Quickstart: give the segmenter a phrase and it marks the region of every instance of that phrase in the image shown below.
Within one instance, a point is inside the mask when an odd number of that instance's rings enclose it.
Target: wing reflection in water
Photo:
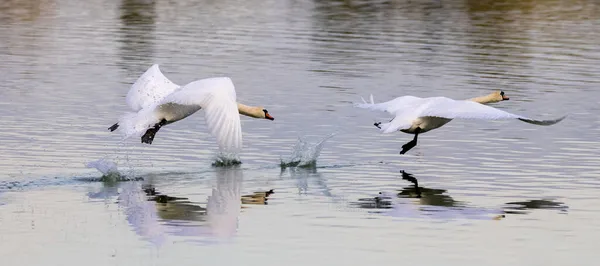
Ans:
[[[117,200],[118,205],[122,208],[127,220],[135,232],[142,237],[156,246],[160,246],[164,244],[166,240],[166,229],[159,221],[155,202],[149,201],[141,186],[141,182],[126,182],[124,183],[120,183],[119,194]]]
[[[218,181],[216,189],[212,189],[212,195],[208,197],[207,210],[207,220],[213,234],[219,237],[231,237],[237,232],[238,218],[241,208],[241,183],[243,178],[241,168],[237,167],[233,167],[229,168],[217,168],[217,179]]]
[[[187,237],[186,241],[190,241],[205,244],[218,242],[230,239],[235,236],[238,226],[238,218],[240,214],[242,201],[241,196],[241,185],[243,178],[242,168],[237,167],[215,168],[216,186],[208,197],[206,208],[183,197],[175,197],[161,194],[153,183],[144,182],[119,182],[117,202],[122,209],[128,222],[136,233],[156,246],[160,246],[167,242],[170,236]],[[87,194],[91,198],[112,197],[117,191],[113,184],[106,184],[101,192]]]

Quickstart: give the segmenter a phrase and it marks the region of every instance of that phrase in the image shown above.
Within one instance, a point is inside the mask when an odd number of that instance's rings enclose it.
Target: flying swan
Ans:
[[[120,127],[125,139],[133,136],[140,137],[142,143],[151,144],[157,132],[162,127],[188,117],[199,110],[204,108],[204,115],[209,131],[215,136],[221,152],[232,154],[238,153],[242,147],[242,133],[239,113],[254,118],[274,120],[267,110],[262,107],[247,106],[236,101],[236,92],[230,77],[219,77],[197,80],[182,86],[177,85],[165,77],[161,72],[158,65],[154,64],[140,76],[130,89],[126,97],[127,105],[135,112],[129,112],[121,116],[118,122],[108,128],[111,132]]]
[[[416,146],[418,135],[440,127],[456,118],[465,119],[484,119],[488,120],[517,119],[527,123],[546,126],[555,124],[563,120],[566,116],[552,120],[536,120],[506,112],[483,104],[498,102],[509,99],[503,91],[497,91],[488,95],[466,100],[455,100],[445,97],[435,97],[421,98],[413,96],[402,96],[389,101],[376,104],[373,99],[373,95],[370,96],[370,104],[362,98],[363,103],[356,103],[354,107],[387,112],[395,116],[393,119],[386,123],[378,122],[374,124],[383,133],[389,133],[397,131],[415,135],[411,141],[403,145],[400,154],[404,154],[411,149]]]

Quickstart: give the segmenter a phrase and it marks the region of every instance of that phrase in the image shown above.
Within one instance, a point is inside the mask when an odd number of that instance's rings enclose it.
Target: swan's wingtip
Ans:
[[[547,120],[550,126],[551,125],[552,125],[560,122],[565,119],[568,115],[569,114],[565,115],[559,118],[551,120]]]
[[[565,119],[568,115],[563,115],[565,116],[556,119],[542,120],[537,120],[526,118],[517,118],[520,120],[527,123],[544,126],[548,126],[556,124],[560,122]]]
[[[557,119],[554,124],[558,123],[562,121],[568,117],[569,115],[570,114],[565,114],[565,115]]]
[[[154,63],[149,69],[150,70],[159,70],[160,72],[160,68],[158,63]]]

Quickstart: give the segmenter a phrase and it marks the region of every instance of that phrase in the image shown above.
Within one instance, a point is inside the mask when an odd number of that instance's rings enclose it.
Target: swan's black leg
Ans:
[[[400,154],[404,154],[411,149],[416,146],[417,142],[418,135],[421,130],[418,126],[415,130],[415,135],[413,139],[409,142],[405,144],[402,146],[402,150],[400,153]]]
[[[406,171],[401,170],[400,173],[402,174],[403,180],[406,180],[414,184],[415,186],[415,190],[417,194],[417,198],[421,198],[421,193],[420,189],[418,185],[418,180],[411,174],[404,172]]]
[[[155,124],[155,126],[147,130],[143,136],[141,138],[141,142],[144,143],[150,144],[152,143],[156,133],[157,133],[159,129],[167,123],[168,122],[164,119],[162,119],[159,123]]]
[[[112,132],[118,128],[119,127],[118,123],[115,123],[115,124],[108,128],[111,132]]]

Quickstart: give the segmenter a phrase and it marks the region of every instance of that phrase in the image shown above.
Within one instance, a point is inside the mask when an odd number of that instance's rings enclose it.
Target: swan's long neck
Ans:
[[[245,115],[251,117],[258,118],[262,118],[261,114],[263,114],[263,112],[260,108],[256,107],[249,106],[239,103],[237,103],[238,107],[238,110],[240,114]]]
[[[499,102],[493,93],[488,95],[472,98],[468,100],[472,101],[477,102],[481,104],[485,104]]]

